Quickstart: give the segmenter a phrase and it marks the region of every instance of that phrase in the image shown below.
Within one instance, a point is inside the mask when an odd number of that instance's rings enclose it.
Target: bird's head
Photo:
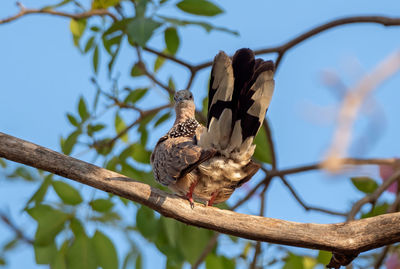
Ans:
[[[181,90],[176,92],[174,96],[175,106],[176,116],[177,114],[176,122],[184,121],[185,120],[189,118],[194,118],[195,110],[195,106],[192,93],[188,90]]]
[[[193,97],[192,93],[188,90],[179,90],[181,91],[177,91],[174,96],[174,100],[176,104],[182,102],[189,101],[193,102]]]

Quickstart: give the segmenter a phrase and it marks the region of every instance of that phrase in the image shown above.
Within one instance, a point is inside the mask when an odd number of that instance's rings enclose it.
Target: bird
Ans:
[[[188,90],[177,91],[174,96],[176,117],[172,128],[163,136],[159,139],[151,155],[151,159],[155,180],[162,185],[166,186],[176,194],[187,199],[193,209],[194,201],[201,202],[208,206],[226,201],[236,189],[252,178],[260,168],[260,164],[252,160],[256,145],[252,143],[262,124],[269,106],[274,89],[274,64],[271,60],[256,59],[253,51],[247,48],[243,48],[236,51],[232,59],[224,52],[220,51],[214,58],[211,73],[208,96],[208,111],[206,127],[199,123],[195,117],[195,105],[192,93]]]

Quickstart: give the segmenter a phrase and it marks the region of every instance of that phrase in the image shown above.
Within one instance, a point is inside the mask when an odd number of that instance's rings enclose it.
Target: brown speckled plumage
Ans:
[[[208,110],[207,127],[202,126],[195,119],[195,107],[191,92],[187,90],[177,92],[175,96],[175,103],[176,119],[173,126],[168,133],[159,140],[151,156],[156,181],[167,186],[176,193],[187,198],[192,202],[192,197],[196,200],[209,204],[224,202],[230,197],[234,190],[252,177],[261,166],[251,160],[255,147],[253,140],[259,129],[263,120],[271,98],[274,86],[273,76],[274,66],[271,61],[255,60],[253,51],[246,49],[241,49],[236,52],[232,62],[226,54],[221,52],[215,57],[211,75]]]

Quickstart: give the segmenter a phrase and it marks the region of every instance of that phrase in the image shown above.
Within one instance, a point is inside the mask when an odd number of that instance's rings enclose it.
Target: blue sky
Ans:
[[[278,156],[278,165],[282,168],[305,164],[321,160],[332,138],[335,112],[338,107],[338,101],[321,79],[323,70],[333,70],[349,87],[388,55],[400,47],[400,27],[384,27],[372,24],[355,24],[329,30],[304,42],[287,53],[276,75],[276,89],[268,114],[272,128]],[[92,75],[91,58],[81,55],[73,45],[68,19],[44,15],[31,15],[9,24],[0,25],[0,131],[59,151],[59,136],[69,134],[70,128],[65,116],[66,112],[75,111],[79,94],[90,98],[95,92],[89,79]],[[275,1],[257,0],[244,2],[224,0],[217,3],[225,9],[226,13],[210,20],[215,24],[240,31],[239,37],[217,32],[209,34],[198,28],[188,27],[180,31],[181,45],[178,56],[195,64],[211,59],[220,49],[232,54],[237,48],[248,47],[255,49],[278,45],[313,27],[338,17],[357,15],[372,15],[399,16],[399,1]],[[341,211],[347,210],[362,195],[352,187],[348,178],[353,175],[366,174],[377,177],[376,168],[367,166],[359,171],[351,171],[343,175],[332,176],[323,172],[312,172],[289,177],[291,183],[307,203]],[[400,91],[400,75],[396,75],[375,91],[373,97],[383,110],[384,118],[379,126],[383,132],[372,148],[365,152],[359,151],[352,152],[353,156],[364,157],[392,157],[400,155],[400,144],[397,140],[400,129],[398,122]],[[294,221],[323,223],[338,222],[340,218],[314,213],[306,213],[293,199],[279,180],[274,180],[267,194],[266,216]],[[22,225],[28,223],[28,217],[18,214],[35,187],[23,182],[9,184],[0,179],[1,210],[10,210],[18,223]],[[118,60],[117,69],[121,74],[121,85],[130,85],[129,70],[135,60],[133,51],[125,48]],[[31,251],[22,249],[12,257],[10,268],[33,268],[34,258]],[[168,74],[176,73],[175,80],[179,88],[185,87],[188,73],[169,63],[161,70],[161,79],[166,78]],[[208,82],[209,69],[205,69],[196,79],[192,88],[198,103],[205,95]],[[0,18],[6,17],[17,12],[14,1],[3,0],[0,6]],[[162,258],[150,261],[149,257],[155,253],[155,249],[147,248],[145,260],[147,266],[163,264]],[[242,212],[257,213],[258,207],[255,199],[241,209]],[[367,122],[365,116],[356,125],[356,134],[362,134]],[[160,33],[151,40],[150,45],[160,48],[163,38]],[[162,12],[183,17],[186,16],[171,6]],[[27,7],[38,7],[37,1],[27,0],[22,3]],[[101,70],[99,77],[100,82],[108,83],[105,70]],[[0,225],[0,233],[11,233],[8,229]],[[238,191],[231,201],[240,197],[245,193]],[[40,5],[55,2],[41,1]],[[142,106],[152,106],[149,101]],[[265,59],[275,55],[263,55]],[[26,227],[32,232],[35,227]]]

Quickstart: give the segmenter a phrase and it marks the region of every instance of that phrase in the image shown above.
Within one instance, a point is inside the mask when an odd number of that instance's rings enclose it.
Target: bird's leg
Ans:
[[[215,199],[217,196],[219,192],[218,191],[214,191],[216,192],[213,192],[209,201],[207,201],[206,206],[212,206],[215,200]]]
[[[197,181],[197,180],[191,184],[189,190],[186,195],[186,198],[189,200],[191,208],[193,209],[194,207],[194,201],[192,195],[193,197],[193,192],[198,182]]]

